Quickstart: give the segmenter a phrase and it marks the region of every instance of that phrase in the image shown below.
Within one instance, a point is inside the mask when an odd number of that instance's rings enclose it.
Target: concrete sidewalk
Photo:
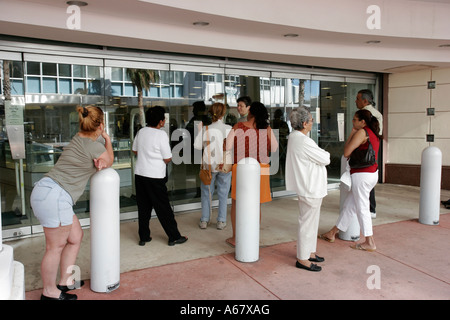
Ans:
[[[189,237],[189,242],[169,248],[165,235],[156,219],[151,220],[152,236],[154,240],[142,248],[137,245],[136,222],[121,223],[121,271],[120,288],[110,293],[96,293],[90,290],[90,284],[88,280],[82,289],[74,291],[80,300],[295,300],[367,299],[388,300],[396,299],[450,300],[450,259],[449,255],[450,219],[449,210],[441,206],[440,224],[434,227],[418,223],[419,199],[420,189],[415,187],[380,184],[376,186],[377,218],[373,220],[377,251],[372,253],[351,249],[352,242],[337,240],[333,244],[318,239],[318,254],[325,257],[322,271],[316,273],[296,268],[297,201],[295,197],[277,199],[262,207],[261,240],[260,259],[255,263],[241,263],[234,259],[234,250],[223,241],[231,235],[231,224],[224,231],[216,230],[214,223],[206,230],[200,230],[197,225],[201,212],[192,212],[176,216],[181,232]],[[15,246],[15,260],[25,263],[26,299],[31,300],[39,299],[41,293],[39,267],[45,243],[44,237],[36,237],[7,243]],[[325,232],[335,224],[339,211],[339,190],[332,190],[323,201],[319,232]],[[82,278],[89,279],[89,230],[85,230],[85,237],[77,263],[83,271]],[[442,190],[441,200],[450,199],[450,191]]]

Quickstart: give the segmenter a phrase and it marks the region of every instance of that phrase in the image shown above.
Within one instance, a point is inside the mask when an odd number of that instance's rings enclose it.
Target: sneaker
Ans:
[[[223,230],[226,226],[226,222],[218,221],[217,224],[217,229],[219,230]]]
[[[208,222],[206,221],[200,221],[199,223],[199,227],[202,229],[206,229],[208,224]]]
[[[372,219],[376,219],[376,212],[371,212],[371,217]]]

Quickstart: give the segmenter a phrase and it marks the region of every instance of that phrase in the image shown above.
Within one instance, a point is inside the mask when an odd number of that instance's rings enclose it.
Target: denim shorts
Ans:
[[[70,194],[66,191],[57,183],[49,177],[44,177],[36,183],[31,194],[30,201],[34,214],[43,227],[54,228],[61,226],[71,225],[73,222],[73,217],[74,213],[73,208],[73,202]]]

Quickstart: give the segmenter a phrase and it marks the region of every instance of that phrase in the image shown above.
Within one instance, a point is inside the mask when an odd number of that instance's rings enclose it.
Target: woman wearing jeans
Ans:
[[[335,226],[328,232],[319,236],[322,239],[330,242],[334,242],[336,234],[341,230],[346,232],[351,222],[353,216],[357,216],[362,233],[365,238],[365,242],[356,244],[351,248],[368,251],[375,251],[376,248],[373,236],[372,222],[370,210],[369,196],[370,192],[375,186],[378,180],[378,166],[377,163],[364,168],[351,168],[350,172],[351,176],[351,190],[344,202],[343,208]],[[379,121],[367,110],[360,109],[356,112],[353,118],[353,128],[351,133],[344,146],[344,156],[349,158],[354,150],[359,149],[367,149],[370,142],[375,152],[376,160],[378,157],[378,151],[381,137],[379,133]]]
[[[212,194],[214,194],[215,182],[217,182],[217,189],[219,204],[217,223],[217,229],[221,230],[226,227],[227,209],[227,200],[231,182],[231,172],[225,173],[216,170],[216,167],[223,162],[223,142],[228,133],[231,129],[231,126],[224,124],[222,119],[226,112],[226,108],[224,104],[220,103],[214,103],[209,110],[213,122],[202,131],[202,123],[199,124],[199,132],[194,141],[194,148],[201,150],[203,147],[203,162],[211,165],[211,171],[212,177],[210,185],[205,185],[201,181],[201,192],[202,214],[199,225],[201,229],[206,229],[210,219]]]

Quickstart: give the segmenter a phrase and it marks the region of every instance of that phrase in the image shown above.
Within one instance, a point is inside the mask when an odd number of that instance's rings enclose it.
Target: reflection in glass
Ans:
[[[85,78],[86,76],[86,66],[82,65],[73,65],[73,77],[80,78]]]
[[[354,101],[358,90],[368,88],[374,90],[374,84],[348,83],[341,81],[322,81],[294,78],[273,78],[230,74],[158,70],[159,79],[151,83],[150,89],[143,92],[143,105],[145,110],[155,105],[161,105],[166,109],[168,120],[164,129],[170,137],[174,161],[168,167],[168,190],[172,205],[200,203],[200,183],[198,176],[202,151],[194,150],[192,144],[196,134],[198,122],[211,123],[206,111],[215,102],[223,102],[229,107],[224,122],[233,125],[239,120],[236,99],[247,94],[255,101],[262,101],[269,110],[271,128],[278,130],[279,142],[279,170],[271,178],[272,191],[284,191],[284,167],[288,136],[291,131],[289,119],[290,112],[301,104],[309,107],[314,118],[311,138],[332,154],[332,163],[328,169],[330,181],[338,178],[338,160],[342,154],[343,142],[338,132],[337,115],[345,113],[345,135],[351,131],[351,118],[356,108]],[[33,99],[26,100],[38,101],[36,95],[49,100],[45,103],[26,103],[24,115],[26,138],[26,154],[25,169],[34,179],[48,171],[58,159],[64,147],[78,131],[78,120],[75,109],[77,102],[98,104],[105,112],[105,123],[112,140],[114,151],[114,169],[118,171],[121,178],[120,200],[122,213],[136,211],[133,189],[133,156],[130,152],[131,144],[140,124],[137,90],[126,73],[126,68],[106,67],[106,80],[103,67],[81,65],[35,62],[25,62],[25,75],[22,69],[22,63],[18,61],[13,64],[12,95],[30,95]],[[13,171],[14,167],[7,144],[3,142],[0,157],[0,167]],[[80,217],[87,217],[89,209],[87,190],[75,209]],[[4,120],[4,116],[0,111],[0,120]],[[8,210],[13,209],[8,201]]]
[[[54,78],[45,78],[44,76],[43,81],[43,93],[57,93],[57,80]]]
[[[123,81],[123,68],[117,68],[113,67],[112,69],[111,67],[111,80],[114,81]],[[128,79],[127,79],[128,81],[130,80]]]
[[[73,82],[73,89],[75,94],[86,94],[86,85],[85,80],[78,80],[74,79]]]
[[[27,62],[27,74],[32,75],[39,75],[41,74],[40,67],[40,63],[38,62]]]
[[[52,76],[56,76],[57,74],[57,67],[56,63],[42,63],[42,74],[45,75]]]
[[[28,93],[41,93],[40,78],[32,77],[28,77],[27,80],[27,86],[26,88]]]
[[[69,64],[59,64],[58,66],[59,72],[59,76],[62,77],[71,77],[71,65]]]

